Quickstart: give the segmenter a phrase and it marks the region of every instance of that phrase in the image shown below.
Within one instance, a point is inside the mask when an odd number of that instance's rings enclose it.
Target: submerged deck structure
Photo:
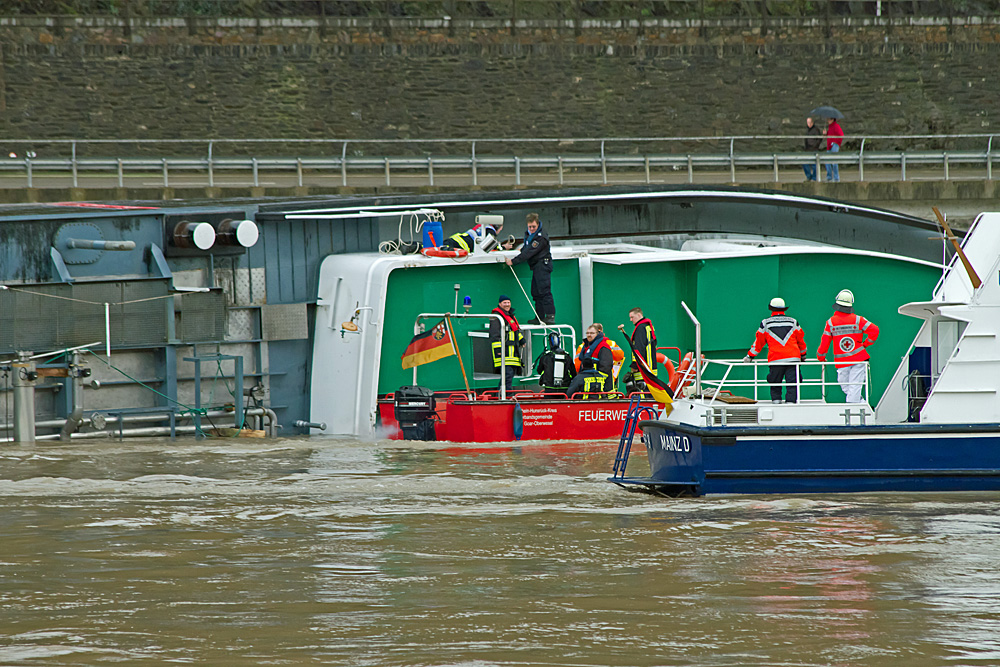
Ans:
[[[0,427],[0,438],[14,439],[14,419],[31,389],[34,423],[30,436],[45,438],[166,433],[171,425],[187,431],[208,425],[238,426],[232,415],[246,408],[250,419],[280,435],[314,433],[322,420],[313,417],[316,331],[329,312],[320,300],[320,266],[332,255],[356,264],[358,253],[378,253],[380,243],[400,237],[400,210],[432,206],[444,212],[446,235],[470,226],[476,214],[504,214],[508,231],[519,236],[526,212],[537,211],[557,244],[586,239],[591,247],[637,240],[679,252],[684,242],[761,239],[788,244],[827,244],[866,253],[892,252],[926,265],[941,261],[942,247],[926,239],[935,226],[925,220],[830,200],[719,188],[673,190],[602,188],[428,196],[270,200],[34,204],[0,208],[0,284],[10,289],[0,290],[0,359],[7,375],[0,382],[0,414],[11,415]],[[561,321],[578,327],[591,317],[617,322],[618,315],[601,309],[621,289],[605,271],[622,272],[633,262],[615,264],[597,250],[592,309],[577,295],[560,304]],[[221,237],[225,221],[254,222],[260,238],[250,246],[217,242],[204,248],[175,240],[176,231],[203,222]],[[577,293],[587,270],[579,257],[565,256],[556,275]],[[407,324],[390,323],[380,349],[391,355],[398,340],[412,335],[412,317]],[[447,295],[434,311],[453,307],[453,276],[445,269],[438,277]],[[330,418],[324,432],[355,432],[354,416]],[[483,279],[481,305],[493,279],[486,275],[458,280],[470,288]],[[19,363],[34,364],[38,377],[21,376]],[[708,310],[716,296],[707,287],[703,297]],[[384,376],[377,394],[399,378]],[[83,345],[75,356],[58,352]],[[364,307],[362,294],[350,306]],[[664,311],[662,323],[674,316]]]

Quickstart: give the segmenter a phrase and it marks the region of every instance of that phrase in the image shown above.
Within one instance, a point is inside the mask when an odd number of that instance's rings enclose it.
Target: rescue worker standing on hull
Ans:
[[[538,213],[529,213],[526,218],[527,229],[522,247],[518,255],[513,258],[506,258],[507,266],[513,266],[526,261],[532,272],[531,293],[537,317],[528,324],[540,324],[538,317],[547,324],[555,324],[555,305],[551,290],[551,274],[553,267],[549,239],[539,220]]]
[[[597,324],[593,324],[585,331],[586,341],[577,357],[580,361],[580,371],[571,383],[567,391],[567,395],[572,398],[575,394],[583,392],[585,398],[589,398],[589,393],[601,393],[610,391],[611,378],[614,364],[613,353],[608,340],[604,335],[601,327]]]
[[[861,401],[861,394],[865,379],[866,363],[870,358],[866,348],[876,341],[879,335],[879,328],[873,323],[861,316],[854,314],[854,295],[850,290],[844,289],[839,292],[835,300],[833,316],[826,322],[816,357],[821,361],[826,361],[826,352],[830,349],[837,368],[838,380],[846,395],[847,403],[857,403]]]
[[[787,308],[783,298],[775,297],[769,303],[771,316],[761,321],[754,342],[743,361],[748,363],[761,352],[766,345],[768,349],[768,361],[770,365],[767,380],[771,384],[770,393],[773,402],[780,403],[782,399],[782,382],[786,384],[785,401],[789,403],[796,403],[798,399],[798,383],[801,379],[797,362],[806,360],[807,351],[803,331],[795,319],[784,314]]]
[[[521,367],[520,350],[524,343],[524,337],[514,313],[509,296],[500,295],[498,306],[491,312],[501,316],[503,324],[495,318],[491,318],[489,328],[489,338],[491,345],[494,368],[499,373],[501,368],[505,367],[505,373],[501,381],[509,393],[512,389],[514,376]]]

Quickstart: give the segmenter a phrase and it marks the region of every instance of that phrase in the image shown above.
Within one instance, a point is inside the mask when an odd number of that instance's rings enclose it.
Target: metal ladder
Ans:
[[[615,460],[612,476],[611,480],[624,478],[627,462],[638,422],[645,417],[656,419],[657,413],[653,407],[641,405],[641,397],[634,394],[631,398]]]

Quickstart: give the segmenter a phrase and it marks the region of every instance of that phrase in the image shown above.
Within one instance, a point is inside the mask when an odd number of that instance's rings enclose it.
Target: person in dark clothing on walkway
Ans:
[[[822,132],[819,127],[815,125],[814,120],[810,117],[805,120],[807,128],[806,133],[807,136],[804,141],[804,145],[805,151],[815,154],[822,149]],[[803,164],[803,168],[805,175],[807,181],[817,181],[817,167],[815,162]]]
[[[551,290],[551,274],[553,266],[548,235],[543,228],[537,213],[529,213],[526,218],[527,226],[524,242],[518,255],[513,258],[507,258],[506,262],[509,267],[526,261],[532,272],[531,293],[538,319],[534,319],[528,324],[539,324],[538,318],[549,324],[555,324],[555,305]]]

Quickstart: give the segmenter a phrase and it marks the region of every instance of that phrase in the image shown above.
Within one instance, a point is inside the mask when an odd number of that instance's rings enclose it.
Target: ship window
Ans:
[[[947,319],[937,320],[935,331],[935,350],[933,369],[933,373],[935,377],[939,376],[955,350],[967,325],[967,322]]]

